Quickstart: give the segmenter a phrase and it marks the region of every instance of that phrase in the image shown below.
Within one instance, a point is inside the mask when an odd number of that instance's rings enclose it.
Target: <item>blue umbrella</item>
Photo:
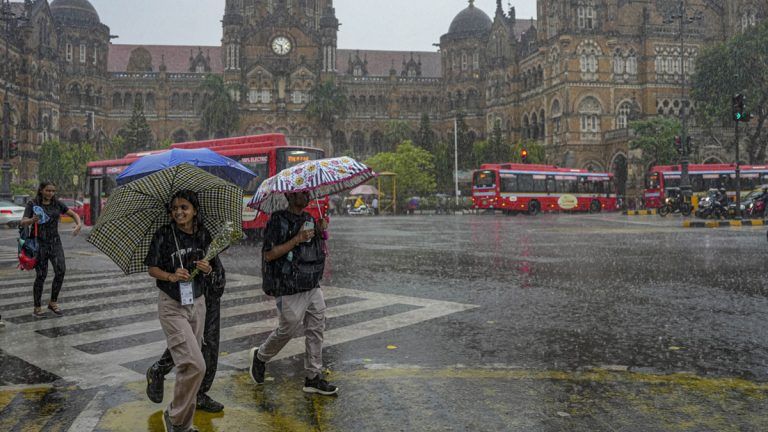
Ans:
[[[144,156],[131,164],[117,177],[117,184],[122,185],[170,167],[187,163],[202,169],[218,177],[242,187],[246,186],[256,175],[251,170],[239,163],[227,157],[221,155],[207,148],[201,149],[173,149],[166,152]]]

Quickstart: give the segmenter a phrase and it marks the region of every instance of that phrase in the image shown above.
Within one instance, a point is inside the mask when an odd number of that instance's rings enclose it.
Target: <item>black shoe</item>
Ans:
[[[197,399],[196,405],[197,409],[211,413],[217,413],[223,411],[224,405],[216,401],[211,398],[206,394],[198,394]]]
[[[303,391],[307,393],[315,393],[323,395],[333,395],[338,393],[338,388],[325,380],[321,378],[321,375],[316,375],[313,379],[305,378],[305,382],[304,384]]]
[[[167,407],[163,413],[163,424],[165,432],[200,432],[193,426],[188,428],[178,425],[173,425],[169,412]]]
[[[146,391],[147,396],[153,403],[161,403],[164,396],[164,376],[154,364],[146,371],[146,378],[147,382]]]
[[[263,384],[265,379],[265,369],[266,363],[262,361],[258,358],[258,348],[252,348],[250,352],[251,366],[250,364],[249,373],[253,381],[257,384]]]

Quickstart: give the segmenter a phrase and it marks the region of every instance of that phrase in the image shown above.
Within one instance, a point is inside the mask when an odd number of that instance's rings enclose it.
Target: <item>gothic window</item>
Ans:
[[[526,113],[523,117],[522,124],[522,134],[524,139],[528,139],[531,138],[531,134],[529,118],[527,114]]]
[[[462,69],[464,71],[466,71],[468,68],[468,57],[466,53],[462,53],[461,57]]]
[[[98,61],[98,53],[99,55],[98,45],[94,45],[93,56],[93,65],[97,65]]]
[[[553,135],[561,132],[561,120],[562,112],[560,103],[558,99],[555,99],[552,104],[551,110],[553,121]]]
[[[473,68],[474,70],[478,70],[480,68],[479,61],[479,53],[477,52],[476,51],[473,55]]]
[[[72,44],[68,42],[66,45],[66,58],[67,62],[72,62],[73,58],[73,48]]]
[[[191,95],[188,93],[183,93],[182,96],[181,108],[186,111],[188,111],[192,109],[192,102]]]
[[[154,93],[148,93],[146,96],[146,110],[151,112],[155,111],[155,97]]]
[[[545,125],[546,125],[545,119],[546,119],[545,115],[545,111],[542,109],[539,114],[539,130],[541,138],[545,138],[546,136],[546,129]]]
[[[356,64],[353,68],[353,76],[358,77],[362,77],[363,75],[363,70],[361,65],[360,64]]]
[[[593,1],[584,2],[577,7],[577,25],[579,29],[590,30],[595,28],[596,14],[594,3]]]
[[[170,109],[173,110],[178,110],[180,107],[180,95],[177,93],[173,93],[170,99]]]
[[[625,63],[624,59],[622,55],[621,49],[617,48],[614,53],[613,58],[613,71],[614,75],[622,75],[625,70]]]
[[[292,93],[292,103],[297,104],[307,103],[308,101],[308,93],[301,90],[294,90]]]
[[[205,73],[205,65],[201,64],[197,64],[199,65],[196,65],[195,70],[196,73]]]
[[[631,104],[625,101],[620,104],[617,110],[616,125],[616,129],[623,129],[627,128],[628,124],[628,120],[631,110]]]
[[[602,111],[600,103],[593,97],[589,96],[582,100],[578,108],[578,112],[580,116],[581,133],[595,133],[600,131],[600,124],[599,117]]]
[[[626,59],[626,70],[627,74],[633,76],[637,75],[637,55],[634,49],[630,49],[630,50]]]
[[[747,31],[750,27],[754,27],[757,23],[757,19],[756,14],[754,10],[747,10],[742,13],[741,22],[741,28],[742,32]]]
[[[79,59],[80,63],[86,63],[87,51],[87,49],[86,44],[82,43],[80,45],[79,55]]]
[[[560,73],[560,53],[558,47],[553,47],[550,53],[549,60],[551,64],[551,72],[552,70],[551,77],[557,77]]]

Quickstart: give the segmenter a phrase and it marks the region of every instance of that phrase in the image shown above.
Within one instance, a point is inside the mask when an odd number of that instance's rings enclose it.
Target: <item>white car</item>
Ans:
[[[0,225],[7,225],[12,228],[17,227],[20,223],[22,219],[25,208],[17,205],[8,201],[0,201]]]

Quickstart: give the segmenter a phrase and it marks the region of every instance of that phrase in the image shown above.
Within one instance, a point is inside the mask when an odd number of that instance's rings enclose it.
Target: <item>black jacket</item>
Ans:
[[[316,234],[310,242],[301,243],[287,254],[269,263],[264,257],[266,252],[277,246],[285,243],[298,234],[306,221],[314,221],[311,215],[305,212],[299,216],[285,210],[273,213],[265,229],[262,258],[263,291],[268,295],[277,297],[285,295],[290,295],[310,290],[318,287],[324,270],[325,256],[322,249],[322,237]]]

